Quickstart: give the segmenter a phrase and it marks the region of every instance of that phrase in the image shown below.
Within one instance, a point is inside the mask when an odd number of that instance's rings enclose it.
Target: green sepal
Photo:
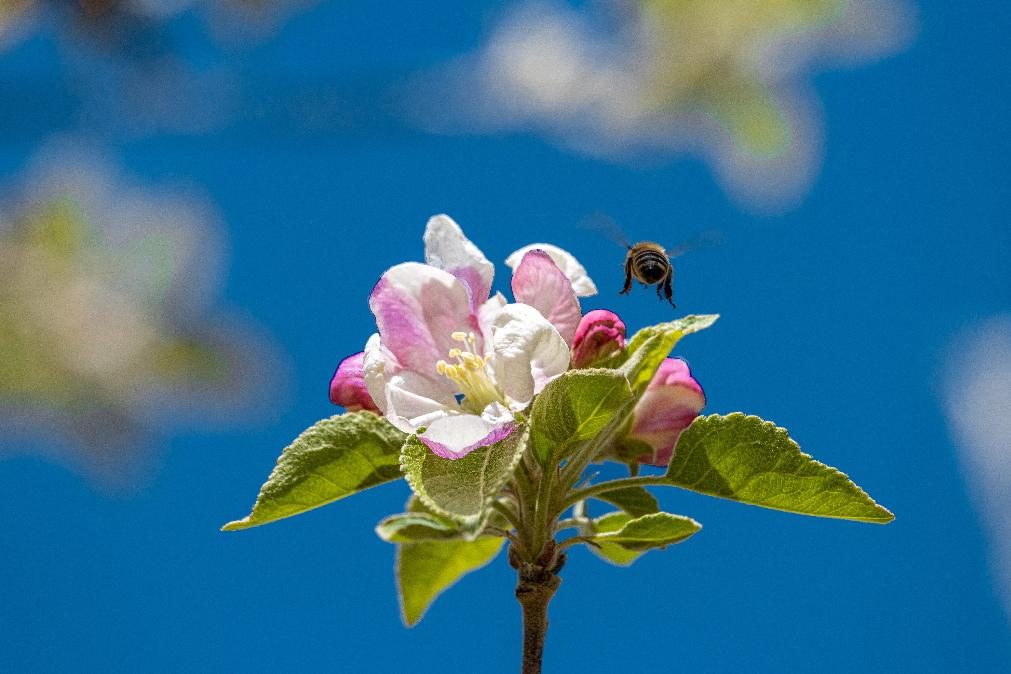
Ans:
[[[221,528],[224,532],[254,527],[305,512],[378,485],[400,478],[400,450],[407,436],[381,417],[369,412],[362,411],[339,415],[319,421],[301,434],[293,443],[284,449],[268,479],[261,488],[251,512],[245,518],[227,523]]]

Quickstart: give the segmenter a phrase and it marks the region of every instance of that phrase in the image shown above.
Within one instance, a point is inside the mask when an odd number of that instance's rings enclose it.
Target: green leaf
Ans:
[[[424,513],[405,513],[388,517],[377,525],[376,530],[377,535],[385,541],[393,543],[408,543],[435,540],[444,540],[462,537],[462,533],[455,523],[450,520]]]
[[[600,558],[615,565],[625,567],[629,566],[645,552],[643,551],[636,551],[625,548],[617,543],[593,539],[595,544],[588,544],[589,549]],[[613,512],[600,517],[593,521],[594,531],[598,534],[617,532],[634,518],[626,512]]]
[[[494,537],[482,537],[473,541],[457,540],[437,541],[403,544],[398,546],[396,566],[396,576],[403,620],[407,626],[413,626],[420,620],[427,609],[438,596],[466,574],[488,564],[498,553],[505,539]]]
[[[615,370],[590,369],[569,371],[548,384],[536,398],[531,413],[531,440],[533,453],[542,465],[549,465],[566,457],[575,446],[597,435],[631,397],[631,390],[623,374]]]
[[[671,484],[705,494],[799,514],[885,524],[895,519],[892,513],[877,504],[843,473],[806,455],[788,435],[787,431],[757,417],[734,413],[726,416],[712,415],[697,418],[681,435],[666,476]]]
[[[639,517],[635,517],[625,512],[613,512],[593,520],[593,529],[595,533],[590,539],[589,547],[596,555],[613,564],[620,566],[629,566],[649,549],[660,548],[683,541],[701,529],[701,525],[689,518],[662,512],[656,512]]]
[[[702,526],[690,518],[663,512],[658,512],[629,520],[617,531],[600,532],[592,539],[599,544],[615,544],[627,550],[640,552],[655,548],[661,548],[683,541],[701,530]]]
[[[520,426],[506,438],[492,445],[474,450],[462,458],[453,460],[442,458],[436,455],[416,436],[410,436],[403,446],[401,457],[401,469],[412,489],[424,504],[437,514],[455,519],[472,531],[479,529],[487,514],[488,506],[511,476],[522,456],[526,443],[527,434],[525,426]]]
[[[400,450],[406,435],[375,414],[362,411],[335,416],[321,421],[305,431],[283,451],[267,481],[262,487],[250,514],[242,519],[230,522],[222,527],[225,532],[258,526],[310,510],[372,487],[401,477],[399,464]]]
[[[644,488],[635,486],[620,488],[599,494],[594,497],[618,507],[631,516],[636,517],[659,512],[659,505],[657,499]]]
[[[635,393],[641,393],[649,383],[664,359],[668,357],[677,342],[685,335],[700,331],[711,326],[720,317],[717,315],[689,315],[677,320],[641,329],[629,341],[626,351],[626,359],[620,369],[625,375]]]

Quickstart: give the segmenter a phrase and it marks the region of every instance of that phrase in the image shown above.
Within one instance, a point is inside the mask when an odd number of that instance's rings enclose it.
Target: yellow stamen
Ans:
[[[469,369],[474,370],[483,368],[485,364],[481,358],[471,353],[467,352],[461,355],[463,364]]]
[[[475,333],[458,331],[451,334],[452,340],[463,344],[464,348],[453,348],[448,351],[448,357],[457,363],[439,360],[436,365],[437,373],[453,381],[457,389],[463,396],[461,404],[467,411],[480,414],[488,404],[495,402],[507,404],[507,398],[495,382],[489,366],[492,359],[491,353],[480,356],[477,351],[477,337]]]

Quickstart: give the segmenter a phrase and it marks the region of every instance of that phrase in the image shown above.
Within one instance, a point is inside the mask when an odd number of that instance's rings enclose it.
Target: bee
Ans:
[[[620,294],[625,295],[631,291],[633,280],[637,281],[645,287],[655,285],[658,298],[666,300],[676,309],[673,299],[673,285],[675,269],[672,259],[692,250],[722,243],[722,236],[720,232],[712,230],[701,233],[692,240],[671,248],[666,248],[660,244],[652,241],[641,241],[633,245],[629,243],[622,229],[609,217],[599,214],[583,225],[598,231],[627,250],[624,264],[625,282]]]
[[[665,298],[673,307],[677,308],[673,300],[673,287],[674,267],[670,259],[668,251],[662,246],[654,242],[644,241],[629,246],[624,265],[625,275],[625,282],[620,294],[628,294],[631,290],[633,278],[639,282],[645,287],[656,285],[657,297],[661,299]],[[661,287],[663,292],[663,298],[661,298]]]

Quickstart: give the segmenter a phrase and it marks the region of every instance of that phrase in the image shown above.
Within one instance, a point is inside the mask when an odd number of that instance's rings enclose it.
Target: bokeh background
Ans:
[[[400,625],[392,576],[393,550],[371,528],[406,499],[407,486],[394,483],[269,527],[222,535],[219,525],[246,512],[281,448],[313,421],[333,413],[325,390],[334,367],[373,331],[367,293],[385,267],[422,256],[421,235],[427,216],[447,211],[494,261],[529,241],[548,240],[575,252],[603,291],[583,307],[616,309],[633,329],[672,316],[650,290],[620,298],[622,250],[583,224],[607,213],[634,237],[677,243],[705,230],[720,229],[726,242],[678,261],[677,313],[721,313],[720,323],[678,347],[707,391],[710,411],[746,410],[785,425],[809,453],[844,470],[898,516],[888,527],[809,519],[673,491],[661,493],[665,507],[703,522],[703,534],[621,570],[575,550],[552,608],[546,671],[1006,671],[1011,664],[1011,253],[1009,7],[1006,3],[918,3],[883,0],[464,2],[390,5],[369,2],[237,0],[0,0],[0,671],[516,671],[520,620],[504,558],[449,589],[414,630]]]

